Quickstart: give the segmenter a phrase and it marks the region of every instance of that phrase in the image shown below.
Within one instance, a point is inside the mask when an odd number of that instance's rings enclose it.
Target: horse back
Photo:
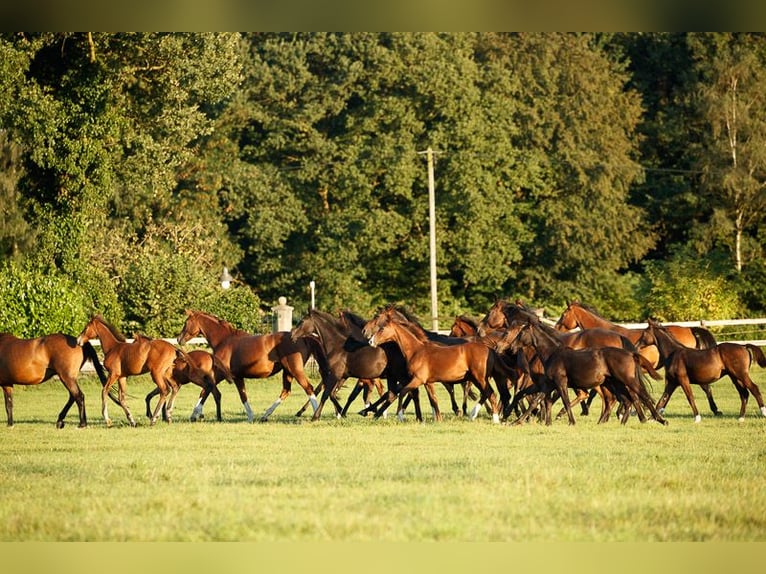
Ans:
[[[61,374],[65,376],[76,377],[83,363],[83,350],[77,343],[75,337],[59,333],[55,333],[35,338],[23,339],[10,334],[3,334],[0,338],[0,383],[9,384],[38,384],[57,374]]]

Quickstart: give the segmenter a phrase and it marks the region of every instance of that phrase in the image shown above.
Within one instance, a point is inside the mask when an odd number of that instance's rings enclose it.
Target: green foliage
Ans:
[[[271,323],[267,321],[268,317],[261,308],[261,302],[257,295],[248,286],[235,283],[230,288],[225,290],[220,287],[196,294],[196,300],[192,301],[191,308],[205,311],[228,321],[240,329],[254,333],[266,333],[271,332]]]
[[[26,268],[14,263],[4,263],[0,269],[0,332],[9,332],[21,338],[29,338],[58,332],[77,335],[87,323],[92,305],[91,295],[70,279],[59,273],[48,273]]]
[[[647,314],[661,321],[679,321],[703,319],[715,320],[736,318],[740,315],[742,307],[735,284],[717,271],[709,261],[696,258],[690,251],[680,250],[669,260],[645,263],[645,270],[648,281],[648,292],[646,296]]]

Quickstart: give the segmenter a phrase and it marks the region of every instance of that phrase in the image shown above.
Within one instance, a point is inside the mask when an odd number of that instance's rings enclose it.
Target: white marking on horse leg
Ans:
[[[248,401],[245,401],[243,404],[244,409],[247,416],[248,422],[253,422],[254,418],[254,414],[251,407],[250,406]]]
[[[478,403],[477,402],[471,411],[470,416],[470,420],[475,420],[477,417],[481,407],[482,406]]]
[[[739,417],[738,420],[738,422],[743,422],[745,421],[745,417]]]
[[[201,399],[199,399],[192,412],[189,420],[193,422],[199,419],[203,414],[203,410],[204,406]]]
[[[701,414],[700,416],[699,414],[695,416],[694,421],[696,423],[700,423],[702,419],[701,418]]]
[[[316,412],[318,408],[318,402],[316,396],[312,393],[309,397],[309,401],[312,406],[314,412]]]
[[[762,406],[761,409],[760,409],[763,416],[766,416],[766,405],[764,406]]]
[[[265,412],[261,418],[262,421],[265,421],[274,411],[281,403],[282,399],[278,397],[274,402]]]
[[[665,408],[663,407],[659,409],[658,408],[658,412],[660,415],[664,415],[665,412]]]
[[[492,417],[492,421],[493,423],[498,424],[500,423],[500,419],[498,414],[497,413],[493,413]]]
[[[398,410],[397,413],[397,417],[400,422],[404,422],[405,419],[403,410]],[[386,413],[387,415],[387,410]]]

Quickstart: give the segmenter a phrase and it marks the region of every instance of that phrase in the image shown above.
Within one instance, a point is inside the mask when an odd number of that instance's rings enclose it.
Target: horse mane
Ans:
[[[121,342],[126,342],[126,337],[117,329],[110,323],[104,319],[102,315],[99,314],[92,317],[91,320],[95,320],[99,322],[105,326],[115,338],[117,340]]]
[[[312,319],[320,322],[324,325],[331,329],[340,336],[347,336],[343,329],[341,320],[329,313],[315,309],[311,309],[308,314]]]
[[[340,316],[341,315],[358,327],[363,328],[367,321],[362,317],[353,312],[348,309],[344,309],[339,312]]]
[[[405,319],[398,317],[391,317],[390,321],[406,329],[422,343],[431,342],[424,328],[416,321],[405,320]]]
[[[479,324],[480,320],[474,317],[467,315],[462,315],[456,316],[456,320],[459,320],[469,324],[473,329],[478,329]]]
[[[609,321],[598,312],[593,306],[583,303],[577,300],[574,300],[569,303],[570,306],[575,306],[579,307],[600,318],[606,321]]]

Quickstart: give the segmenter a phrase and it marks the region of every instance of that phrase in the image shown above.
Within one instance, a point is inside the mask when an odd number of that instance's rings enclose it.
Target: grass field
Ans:
[[[153,387],[148,377],[129,379],[130,405],[141,426],[130,429],[119,407],[109,405],[114,427],[106,428],[100,413],[99,383],[93,376],[81,377],[90,424],[78,430],[76,409],[71,410],[64,430],[55,429],[55,419],[67,396],[57,379],[36,387],[15,387],[15,427],[9,429],[0,415],[0,541],[607,541],[766,541],[766,421],[751,398],[745,422],[738,422],[739,399],[727,378],[712,386],[724,417],[712,418],[702,392],[695,393],[704,421],[695,425],[684,395],[678,390],[667,408],[668,427],[631,420],[623,427],[614,418],[605,425],[595,425],[595,416],[579,417],[574,427],[561,420],[548,427],[534,423],[519,427],[492,424],[485,412],[475,422],[447,415],[444,423],[424,422],[368,419],[353,415],[337,421],[328,407],[319,423],[293,417],[306,398],[299,386],[266,423],[248,424],[233,386],[222,384],[224,423],[215,423],[212,399],[207,404],[205,422],[187,422],[199,388],[190,386],[180,389],[173,424],[147,425],[142,397]],[[280,381],[273,378],[247,384],[256,417],[278,396]],[[753,366],[755,382],[766,392],[766,370]],[[659,397],[662,383],[654,383],[653,396]],[[439,402],[448,408],[444,393]]]

